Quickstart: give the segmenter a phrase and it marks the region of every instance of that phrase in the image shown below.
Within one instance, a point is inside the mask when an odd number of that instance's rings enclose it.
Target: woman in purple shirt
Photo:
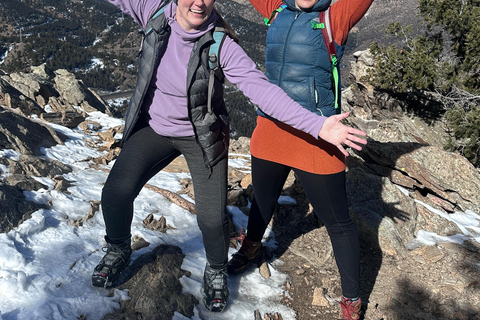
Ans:
[[[160,56],[154,64],[140,60],[136,91],[127,112],[122,151],[115,162],[102,191],[102,209],[106,226],[107,253],[95,268],[92,278],[93,285],[101,287],[113,286],[118,277],[119,273],[129,265],[131,253],[131,227],[134,200],[147,181],[180,155],[185,156],[195,188],[195,201],[198,224],[201,230],[207,259],[204,276],[204,304],[208,310],[218,312],[224,309],[229,296],[226,271],[230,236],[226,209],[228,153],[228,116],[223,99],[223,87],[217,78],[209,98],[208,45],[215,26],[221,26],[233,32],[214,9],[214,0],[178,0],[164,6],[165,21],[164,26],[158,34],[159,44],[153,49]],[[325,140],[345,152],[343,144],[359,150],[366,141],[355,135],[366,135],[361,131],[339,123],[348,113],[326,118],[315,114],[303,108],[286,95],[279,87],[272,85],[236,42],[233,34],[225,38],[219,52],[219,64],[227,80],[235,85],[267,114],[295,128]],[[143,29],[159,9],[167,3],[163,0],[108,0],[132,17]],[[142,67],[144,62],[151,67]],[[144,39],[144,45],[151,43]]]

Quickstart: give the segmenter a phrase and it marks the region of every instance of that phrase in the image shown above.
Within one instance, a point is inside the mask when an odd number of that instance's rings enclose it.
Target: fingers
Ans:
[[[347,141],[353,141],[353,142],[365,145],[367,144],[367,140],[356,136],[357,135],[350,135],[347,137]]]
[[[348,140],[344,143],[344,144],[358,151],[361,151],[362,150],[362,146],[359,145],[352,142]]]
[[[351,134],[363,136],[366,136],[366,132],[362,131],[358,129],[352,128],[350,127],[349,133]]]
[[[332,117],[335,117],[337,121],[347,118],[350,114],[350,112],[344,112],[346,113],[342,113],[337,115],[333,115]]]
[[[367,140],[358,137],[354,135],[349,134],[344,140],[339,143],[334,145],[346,156],[349,156],[349,154],[343,146],[344,145],[348,146],[349,147],[358,151],[362,151],[362,147],[360,144],[366,145],[367,141]]]
[[[340,151],[346,156],[344,157],[348,157],[349,155],[349,154],[341,144],[335,146],[340,150],[338,151]]]

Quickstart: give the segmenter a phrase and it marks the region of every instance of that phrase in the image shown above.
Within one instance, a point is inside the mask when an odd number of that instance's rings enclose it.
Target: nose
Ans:
[[[205,1],[203,0],[194,0],[194,3],[193,4],[199,7],[203,7],[205,5]]]

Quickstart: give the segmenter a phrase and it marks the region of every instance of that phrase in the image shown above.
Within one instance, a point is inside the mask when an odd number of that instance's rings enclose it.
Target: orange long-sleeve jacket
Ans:
[[[259,116],[257,120],[257,125],[252,136],[250,148],[252,156],[282,164],[305,171],[317,174],[333,174],[345,170],[345,157],[336,147],[320,139],[317,140],[310,136],[285,124]],[[347,40],[348,33],[365,14],[374,0],[339,0],[330,7],[331,19],[331,25],[335,42],[340,45],[344,45]],[[269,18],[274,10],[280,7],[282,0],[248,0],[263,17]]]

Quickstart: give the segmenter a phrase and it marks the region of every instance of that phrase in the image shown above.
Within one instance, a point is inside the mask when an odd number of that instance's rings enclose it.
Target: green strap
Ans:
[[[283,4],[281,6],[273,11],[270,17],[271,18],[264,18],[264,21],[267,26],[270,26],[271,22],[272,22],[276,15],[277,14],[281,12],[286,6],[287,5]]]
[[[335,101],[335,109],[338,109],[338,105],[339,87],[339,76],[337,64],[338,61],[336,56],[334,55],[331,56],[332,60],[332,72],[334,80],[334,87],[335,93],[334,91]]]
[[[325,24],[324,23],[320,23],[318,18],[314,18],[316,19],[312,19],[311,24],[312,28],[315,30],[319,29],[323,29],[325,28]]]
[[[330,13],[329,8],[325,11],[320,12],[318,18],[313,19],[312,24],[312,29],[317,29],[317,27],[321,29],[330,60],[332,64],[332,72],[334,89],[335,103],[335,109],[339,109],[339,94],[340,96],[339,87],[339,81],[340,77],[339,73],[338,60],[336,53],[335,42],[334,44],[333,39],[330,21]]]

